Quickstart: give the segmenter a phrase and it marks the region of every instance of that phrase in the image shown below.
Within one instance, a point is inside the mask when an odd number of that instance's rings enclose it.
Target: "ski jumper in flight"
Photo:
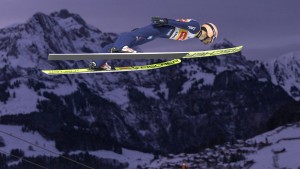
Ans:
[[[115,42],[107,45],[102,49],[101,53],[137,53],[133,48],[148,42],[152,41],[157,38],[163,38],[182,41],[187,40],[193,38],[197,38],[204,44],[208,44],[213,42],[218,35],[218,31],[215,25],[211,23],[206,23],[200,26],[200,25],[196,20],[190,19],[176,19],[178,20],[156,17],[152,17],[152,24],[148,25],[144,27],[135,29],[130,32],[124,33],[119,36]],[[91,69],[102,70],[111,70],[111,67],[106,61],[100,60],[95,62],[91,61],[89,66]]]

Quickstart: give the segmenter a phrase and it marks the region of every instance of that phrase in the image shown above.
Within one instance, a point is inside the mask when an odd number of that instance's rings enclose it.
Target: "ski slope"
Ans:
[[[286,126],[280,127],[276,129],[253,138],[250,140],[254,140],[257,142],[265,142],[266,138],[271,145],[261,149],[256,152],[256,153],[248,155],[247,158],[255,161],[255,162],[251,169],[256,169],[260,168],[265,169],[282,168],[286,168],[297,169],[300,165],[300,124],[294,124],[296,125]],[[273,152],[277,152],[284,150],[286,151],[277,154]]]

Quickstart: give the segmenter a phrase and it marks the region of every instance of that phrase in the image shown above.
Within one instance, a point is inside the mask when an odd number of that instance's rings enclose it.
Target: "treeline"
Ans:
[[[272,116],[268,122],[268,130],[271,130],[279,126],[285,125],[289,123],[294,123],[300,121],[300,102],[298,101],[294,101],[296,102],[289,103],[281,107],[275,112],[274,112]]]
[[[54,140],[57,148],[61,151],[69,152],[75,150],[81,150],[85,151],[90,150],[100,150],[98,149],[112,150],[118,153],[122,153],[121,148],[122,147],[111,134],[111,123],[101,120],[97,120],[98,116],[102,115],[101,108],[97,109],[95,108],[95,112],[88,112],[88,106],[79,103],[96,104],[91,107],[96,107],[96,105],[111,107],[115,105],[113,105],[100,98],[94,98],[94,95],[87,91],[83,92],[78,91],[64,98],[51,93],[45,92],[44,91],[43,96],[49,99],[47,100],[38,101],[37,107],[39,111],[28,114],[9,115],[1,116],[0,121],[1,124],[14,125],[19,125],[23,126],[22,131],[25,132],[33,132],[37,131],[47,139]],[[96,120],[92,123],[85,120],[81,116],[86,114],[96,117]],[[73,113],[75,108],[80,114]],[[84,98],[81,94],[85,94]]]

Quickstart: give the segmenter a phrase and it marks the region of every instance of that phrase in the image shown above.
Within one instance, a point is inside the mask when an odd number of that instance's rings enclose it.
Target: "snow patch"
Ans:
[[[184,83],[182,87],[182,91],[179,93],[185,94],[187,93],[190,88],[191,88],[193,84],[200,81],[201,80],[203,80],[203,83],[199,84],[200,86],[205,85],[212,85],[215,78],[215,75],[207,73],[205,73],[197,71],[196,73],[190,76],[189,80]]]
[[[71,17],[63,19],[58,17],[56,19],[61,27],[62,27],[68,31],[70,31],[75,29],[79,29],[83,26],[77,23],[79,22],[76,21]]]
[[[4,125],[0,125],[0,130],[9,134],[30,142],[34,144],[39,146],[56,153],[60,153],[59,152],[55,147],[55,143],[56,142],[47,140],[44,138],[37,132],[31,133],[33,132],[22,132],[22,127],[20,126]],[[6,152],[9,153],[13,149],[20,149],[25,152],[25,156],[37,156],[41,155],[52,156],[57,156],[54,154],[37,147],[33,146],[30,145],[30,144],[7,135],[6,135],[2,133],[0,135],[3,139],[5,143],[5,147],[0,147],[1,150]]]
[[[10,60],[11,66],[16,68],[17,67],[28,68],[32,68],[36,66],[36,64],[33,60],[29,59],[27,58],[29,57],[19,56],[17,57],[11,57]]]
[[[160,92],[164,93],[164,98],[167,100],[169,97],[169,90],[166,83],[162,83],[161,85],[160,83]]]
[[[118,88],[111,91],[108,91],[103,94],[103,97],[118,104],[120,106],[124,106],[128,104],[129,103],[128,92],[125,88]]]
[[[43,91],[52,92],[57,95],[69,95],[76,91],[77,89],[77,84],[76,86],[73,82],[72,85],[60,84],[55,84],[55,85],[54,89],[40,90]]]
[[[191,88],[193,84],[202,80],[204,81],[199,84],[198,83],[198,87],[200,87],[203,85],[209,85],[213,84],[215,77],[215,75],[210,73],[206,73],[201,70],[201,68],[195,65],[185,65],[181,67],[181,70],[186,73],[189,80],[188,80],[183,84],[181,94],[186,94],[190,88]]]
[[[158,93],[154,92],[154,88],[149,88],[141,87],[137,87],[137,89],[141,92],[145,94],[145,96],[149,98],[150,97],[156,99],[160,99],[157,94]]]
[[[142,166],[146,164],[146,163],[150,163],[150,162],[153,158],[154,157],[153,154],[145,153],[132,150],[127,150],[129,149],[122,148],[122,154],[118,154],[114,152],[110,151],[103,150],[93,151],[89,151],[89,154],[96,156],[100,158],[113,159],[115,159],[123,163],[128,162],[129,166],[128,165],[128,169],[137,168],[137,166]],[[75,151],[70,153],[74,154],[78,154],[82,152],[80,151]]]
[[[36,104],[37,106],[37,101],[40,100],[44,99],[46,98],[37,95],[33,90],[29,89],[26,85],[22,84],[18,87],[20,88],[9,89],[10,96],[7,102],[6,103],[0,102],[0,115],[4,115],[9,114],[9,115],[16,114],[25,114],[30,113],[34,111],[37,111]]]

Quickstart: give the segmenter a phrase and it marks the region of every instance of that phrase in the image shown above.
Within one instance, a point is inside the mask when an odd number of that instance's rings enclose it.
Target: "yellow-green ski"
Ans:
[[[222,49],[212,50],[204,51],[190,52],[185,56],[181,57],[184,58],[195,58],[204,57],[217,56],[221,55],[230,54],[238,52],[242,50],[243,46],[239,46],[237,47]]]
[[[74,69],[56,70],[43,70],[41,71],[49,75],[56,75],[69,74],[73,74],[92,73],[99,73],[118,72],[123,72],[134,71],[149,70],[154,69],[161,68],[174,65],[177,64],[178,64],[182,61],[179,59],[175,59],[168,61],[154,64],[139,66],[120,67],[115,67],[115,70],[93,70],[88,68]]]

